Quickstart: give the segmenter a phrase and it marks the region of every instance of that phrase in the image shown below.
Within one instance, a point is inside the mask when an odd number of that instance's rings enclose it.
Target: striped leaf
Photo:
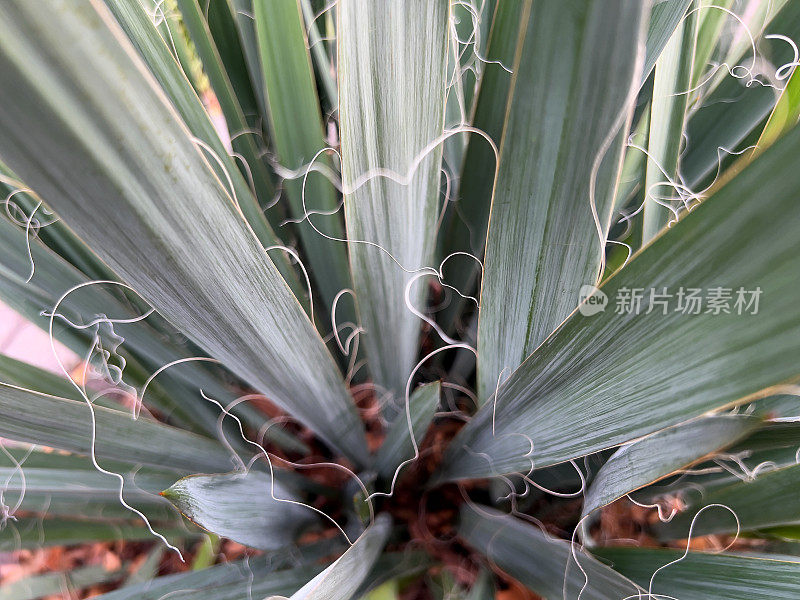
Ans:
[[[653,4],[648,27],[644,66],[642,72],[642,82],[650,75],[657,61],[692,4],[693,0],[655,0]]]
[[[181,479],[161,494],[168,499],[188,518],[208,531],[251,547],[263,550],[275,550],[289,545],[294,542],[298,534],[316,520],[314,511],[299,504],[299,498],[283,484],[267,473],[252,470],[246,473],[236,473],[212,475],[195,475]]]
[[[338,72],[343,184],[345,191],[345,211],[351,266],[366,353],[374,381],[401,399],[416,359],[421,320],[405,305],[405,289],[412,276],[409,272],[432,266],[435,229],[438,213],[441,146],[426,148],[442,134],[445,97],[445,69],[447,49],[448,3],[444,0],[405,0],[394,2],[344,0],[337,5]],[[415,283],[408,298],[416,310],[423,309],[427,279]],[[401,182],[375,174],[388,169],[400,174]]]
[[[444,256],[457,252],[467,252],[479,257],[483,255],[497,160],[492,146],[481,136],[473,134],[468,137],[458,190],[458,195],[453,205],[444,238]],[[485,65],[472,117],[472,126],[481,130],[493,140],[495,146],[499,146],[505,122],[508,96],[512,80],[510,69],[513,64],[519,38],[520,18],[525,2],[500,2],[495,9],[487,51],[487,58],[493,62]],[[476,280],[480,273],[480,266],[467,257],[454,257],[446,268],[446,281],[467,296],[476,288]],[[451,294],[452,299],[442,320],[446,324],[450,324],[464,307],[465,301],[456,294]]]
[[[116,348],[114,360],[124,359],[123,381],[141,391],[151,374],[166,364],[196,356],[196,349],[185,345],[173,328],[157,315],[152,315],[144,321],[136,321],[146,311],[136,297],[115,285],[87,285],[91,280],[61,257],[35,240],[27,244],[24,230],[0,218],[0,296],[3,301],[44,331],[49,331],[49,317],[63,293],[78,286],[82,287],[62,300],[57,313],[81,326],[105,317],[133,321],[129,324],[117,323],[114,327],[115,333],[124,338],[124,343]],[[220,369],[206,362],[185,362],[162,372],[148,386],[143,401],[146,406],[155,408],[173,422],[199,432],[216,435],[219,410],[200,396],[199,390],[227,405],[235,397]],[[64,325],[61,318],[55,318],[53,336],[81,357],[86,356],[98,335],[104,344],[108,338],[97,326],[76,328]],[[231,410],[251,426],[260,427],[265,416],[248,404],[241,404]],[[302,451],[307,448],[295,438],[277,428],[271,428],[267,437],[284,447]],[[51,394],[55,391],[23,383],[19,378],[21,372],[0,380]],[[66,381],[68,392],[54,394],[68,397],[78,391]],[[35,267],[33,277],[26,283],[32,260]]]
[[[800,317],[794,300],[800,293],[800,239],[794,233],[800,218],[800,205],[795,201],[800,177],[792,158],[800,151],[800,130],[795,128],[715,194],[637,254],[626,267],[607,280],[600,289],[609,301],[603,312],[597,304],[576,312],[527,359],[451,443],[443,474],[450,478],[480,477],[530,469],[532,464],[542,467],[601,450],[690,419],[708,411],[754,399],[764,389],[798,377],[800,370],[795,358],[800,350]],[[696,288],[703,302],[697,314],[676,296]],[[714,288],[730,294],[728,313],[714,314]],[[669,304],[647,304],[653,295],[665,293],[673,295]],[[636,289],[643,298],[640,309],[630,303]],[[756,297],[761,309],[747,304]],[[490,462],[475,454],[491,455]]]
[[[793,600],[800,594],[800,561],[797,557],[769,556],[747,556],[698,552],[689,552],[683,559],[681,551],[662,549],[625,548],[602,548],[593,552],[602,560],[643,587],[651,591],[654,597],[659,597],[663,594],[683,600]]]
[[[176,0],[184,24],[189,32],[195,48],[202,61],[204,71],[208,76],[225,119],[230,136],[233,149],[241,155],[247,164],[245,171],[251,175],[260,205],[265,206],[271,202],[275,193],[275,188],[271,174],[261,156],[263,144],[259,143],[259,136],[251,134],[251,123],[247,120],[241,100],[231,81],[230,74],[224,67],[220,53],[198,0]]]
[[[580,286],[595,283],[602,258],[619,161],[598,180],[602,159],[620,154],[623,140],[616,134],[628,117],[632,92],[639,83],[635,57],[641,38],[648,3],[624,0],[584,0],[563,5],[553,2],[529,2],[521,18],[527,24],[513,69],[510,98],[490,219],[478,331],[478,397],[483,403],[492,395],[499,380],[510,375],[577,305]]]
[[[551,537],[535,526],[491,508],[466,504],[462,507],[459,535],[472,547],[486,556],[492,564],[496,565],[546,600],[558,600],[564,597],[573,598],[578,595],[585,600],[618,600],[622,598],[636,598],[640,589],[624,577],[583,552],[572,548],[568,542]]]
[[[324,139],[322,117],[309,54],[299,0],[254,0],[254,11],[265,89],[268,122],[277,160],[284,169],[301,172],[327,144]],[[308,266],[317,284],[317,291],[329,311],[339,290],[351,287],[346,244],[324,238],[306,220],[295,225],[308,261]],[[314,225],[331,237],[344,238],[344,230],[340,214],[336,213],[338,202],[333,184],[317,172],[312,172],[305,178],[298,177],[283,182],[282,187],[290,207],[289,213],[296,219],[302,219],[308,210],[335,214],[316,214],[312,217]],[[315,161],[315,166],[331,168],[333,164],[328,155],[322,155]]]
[[[648,155],[645,182],[645,198],[643,220],[643,242],[648,242],[671,220],[670,201],[678,197],[678,191],[671,183],[678,181],[679,160],[688,103],[697,33],[698,11],[692,11],[679,24],[656,63],[649,121]]]
[[[659,536],[665,539],[682,539],[688,537],[690,525],[694,520],[693,535],[698,536],[717,533],[735,533],[740,528],[745,531],[788,525],[800,524],[800,502],[795,491],[800,483],[800,466],[796,464],[772,470],[766,465],[766,470],[756,476],[754,480],[748,480],[745,474],[733,483],[710,491],[703,495],[700,502],[694,503],[669,523],[659,526]],[[706,505],[723,505],[731,510],[717,508],[702,510]]]
[[[105,261],[181,331],[316,432],[329,444],[359,463],[366,459],[364,432],[335,364],[309,320],[204,158],[105,9],[74,0],[60,0],[46,14],[25,2],[9,2],[2,6],[3,28],[0,45],[0,71],[5,81],[0,97],[5,108],[0,117],[0,154]]]
[[[152,541],[153,535],[145,525],[116,522],[101,522],[72,518],[60,518],[54,519],[31,517],[25,517],[9,523],[0,542],[0,552],[11,552],[28,549],[39,549],[56,546],[67,546],[97,542],[142,541]],[[167,527],[160,526],[158,532],[170,539],[197,539],[201,534],[198,530],[190,531],[184,525]]]
[[[32,600],[43,597],[71,593],[77,590],[122,579],[125,575],[127,564],[120,569],[108,570],[102,564],[92,566],[80,567],[67,572],[49,572],[45,574],[27,577],[5,585],[0,593],[0,600]]]
[[[661,479],[678,470],[703,460],[706,456],[731,445],[755,429],[762,420],[752,417],[721,415],[698,419],[684,425],[667,429],[623,447],[616,451],[596,474],[586,493],[582,514],[586,515],[638,489]]]
[[[469,139],[456,202],[453,207],[444,240],[445,248],[444,255],[459,251],[469,252],[479,257],[483,255],[494,180],[496,158],[490,145],[482,137],[474,135]],[[507,98],[513,75],[505,69],[511,69],[518,44],[524,42],[524,36],[520,36],[520,18],[525,2],[500,2],[497,7],[492,24],[487,56],[490,60],[499,62],[485,65],[472,120],[473,126],[483,130],[499,147],[506,118]],[[644,70],[642,78],[644,82],[687,9],[692,0],[663,0],[654,4],[647,32]],[[466,294],[471,294],[481,269],[473,260],[454,258],[446,268],[446,281]],[[450,305],[443,311],[442,322],[447,325],[452,323],[464,306],[464,299],[454,294]],[[607,160],[602,167],[613,174],[615,169],[614,160]],[[641,153],[637,150],[630,153],[632,160],[641,157]],[[622,145],[623,136],[615,144]]]
[[[51,396],[0,383],[0,437],[48,446],[81,454],[89,454],[92,447],[93,421],[96,425],[94,450],[97,456],[134,464],[140,463],[188,473],[203,471],[227,471],[232,465],[228,451],[215,441],[172,427],[144,419],[133,420],[130,414],[97,406],[91,409],[86,402]]]
[[[359,587],[366,579],[382,550],[390,530],[391,520],[387,515],[380,515],[377,519],[355,542],[343,555],[313,579],[292,595],[290,600],[350,600]]]
[[[178,64],[147,13],[138,1],[124,0],[104,0],[107,5],[152,72],[193,135],[208,144],[222,164],[218,164],[214,158],[211,163],[219,178],[224,181],[230,177],[240,208],[264,247],[270,247],[281,243],[266,219],[245,175],[221,141],[206,110],[187,79],[182,67]],[[284,253],[274,252],[270,256],[297,297],[306,302],[307,291],[303,287]],[[213,4],[221,13],[225,1],[216,0]],[[173,35],[167,39],[172,43],[177,36]],[[239,150],[241,141],[237,138],[236,143]],[[268,188],[261,193],[273,193]]]

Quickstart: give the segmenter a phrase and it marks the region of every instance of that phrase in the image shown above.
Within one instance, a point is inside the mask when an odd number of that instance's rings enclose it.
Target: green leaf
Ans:
[[[211,0],[202,3],[202,7],[208,28],[219,56],[222,67],[230,82],[234,94],[240,105],[245,116],[252,118],[261,112],[251,80],[247,65],[237,22],[235,0]]]
[[[312,70],[299,0],[255,0],[253,4],[264,81],[268,120],[277,159],[281,166],[292,171],[303,170],[327,144],[324,139],[320,106]],[[317,290],[329,312],[336,296],[342,289],[351,287],[346,244],[323,237],[307,221],[295,224],[317,286]],[[301,220],[309,210],[335,214],[314,214],[312,218],[315,226],[329,236],[340,239],[344,237],[344,229],[338,209],[339,205],[333,185],[321,174],[313,172],[306,177],[284,181],[283,188],[287,195],[293,217]],[[326,153],[316,159],[315,166],[331,168],[333,164]]]
[[[712,3],[702,2],[699,12],[699,27],[691,87],[695,87],[707,77],[709,64],[714,52],[719,44],[723,27],[732,17],[725,11],[730,9],[734,0],[717,0]]]
[[[315,563],[337,549],[331,546],[330,540],[323,541],[295,548],[289,553],[285,549],[236,561],[226,562],[198,571],[176,573],[120,589],[98,597],[99,600],[161,600],[177,598],[189,600],[202,593],[204,597],[216,600],[238,600],[263,597],[274,594],[291,594],[322,570]]]
[[[800,560],[790,557],[764,555],[758,556],[744,556],[698,552],[690,552],[681,560],[682,551],[664,549],[626,548],[598,548],[592,552],[646,589],[650,588],[654,598],[666,595],[685,600],[794,600],[800,593]],[[656,570],[674,561],[678,561],[655,574]]]
[[[796,125],[800,119],[800,70],[795,68],[785,87],[766,124],[757,145],[759,151],[770,145],[783,134]]]
[[[79,497],[49,493],[26,493],[19,510],[53,519],[71,519],[78,515],[84,520],[88,519],[98,522],[113,525],[121,521],[131,523],[131,518],[135,516],[129,509],[119,502],[118,496],[94,499],[83,496]],[[143,498],[139,499],[128,493],[134,489],[126,483],[124,494],[125,501],[147,518],[157,532],[167,527],[177,528],[185,532],[186,526],[179,512],[165,498],[161,504],[150,503]],[[153,539],[152,533],[148,536],[143,532],[139,539]],[[112,486],[116,480],[109,477],[107,485]],[[135,474],[123,472],[123,476],[130,478]],[[144,532],[150,532],[145,528]]]
[[[30,448],[26,450],[8,449],[10,456],[0,456],[0,481],[4,481],[4,502],[16,512],[23,511],[27,514],[72,518],[79,514],[81,518],[101,520],[129,520],[132,516],[130,511],[119,502],[120,481],[97,471],[88,457]],[[175,473],[103,459],[102,468],[121,474],[124,479],[124,499],[142,512],[152,522],[173,524],[181,522],[180,514],[167,500],[159,496],[158,492],[175,480]]]
[[[651,503],[659,500],[666,496],[678,496],[690,505],[705,495],[715,490],[741,482],[742,478],[762,471],[766,468],[777,469],[797,464],[797,450],[800,445],[800,426],[796,423],[768,423],[753,434],[731,447],[723,453],[699,464],[688,473],[684,473],[644,489],[636,494],[636,499],[641,502]],[[797,400],[795,396],[794,403],[796,410]]]
[[[577,304],[580,285],[595,283],[602,259],[619,161],[596,182],[603,157],[619,155],[623,139],[617,134],[629,113],[632,88],[638,83],[634,60],[648,4],[624,0],[586,0],[566,5],[537,1],[521,18],[528,24],[513,67],[512,86],[488,233],[478,332],[478,398],[485,403],[503,377],[508,376],[568,315]]]
[[[0,382],[52,395],[59,396],[75,400],[80,400],[81,396],[73,385],[66,379],[52,373],[4,355],[0,353]]]
[[[454,129],[469,123],[469,116],[471,112],[468,108],[466,98],[474,72],[468,69],[469,54],[472,46],[463,44],[458,40],[466,40],[473,34],[472,15],[464,4],[452,3],[449,9],[450,35],[448,35],[448,48],[446,68],[446,76],[448,83],[446,88],[444,126],[445,131]],[[464,154],[469,137],[466,133],[457,133],[446,138],[442,143],[442,175],[449,175],[445,182],[451,193],[459,188],[458,168],[463,164]]]
[[[490,145],[482,138],[474,135],[469,138],[459,189],[459,194],[445,234],[445,256],[453,252],[464,251],[481,257],[484,249],[494,177],[495,156]],[[499,145],[505,120],[508,92],[512,75],[497,64],[487,64],[481,81],[472,124],[486,133]],[[653,7],[647,34],[645,64],[642,78],[644,82],[692,0],[662,0]],[[492,25],[488,54],[489,60],[498,60],[509,68],[513,65],[515,51],[519,42],[520,16],[524,2],[501,2],[497,7]],[[455,258],[449,261],[445,273],[447,282],[468,295],[473,290],[481,268],[472,260]],[[464,307],[464,299],[454,294],[451,303],[442,313],[441,323],[451,324]],[[644,158],[639,150],[626,152],[627,172],[623,166],[623,176],[635,168],[634,162]],[[613,170],[613,165],[604,164],[603,169]],[[639,181],[638,169],[635,181]]]
[[[472,133],[467,139],[467,145],[456,199],[445,234],[443,257],[458,252],[468,252],[478,257],[483,255],[497,160],[494,150],[485,138]],[[472,126],[481,130],[499,146],[505,121],[507,102],[512,76],[507,70],[513,65],[515,53],[520,37],[520,20],[525,1],[499,2],[495,10],[487,51],[487,59],[500,62],[485,64],[472,118]],[[446,282],[467,295],[473,291],[481,268],[472,259],[457,256],[447,263]],[[466,301],[453,292],[451,304],[442,320],[448,324],[461,313]]]
[[[500,388],[495,401],[484,406],[451,443],[442,477],[457,479],[530,470],[532,461],[539,468],[596,452],[730,405],[752,401],[761,391],[798,377],[800,369],[795,358],[800,350],[800,317],[794,299],[800,295],[800,237],[795,235],[800,212],[795,193],[800,186],[800,173],[791,157],[800,152],[800,129],[792,130],[714,195],[633,257],[626,267],[609,278],[600,289],[610,299],[604,312],[585,315],[576,310]],[[624,290],[662,293],[665,286],[670,294],[698,288],[702,297],[718,286],[731,289],[730,314],[708,312],[707,302],[700,307],[702,314],[682,314],[674,297],[665,312],[658,304],[647,314],[647,297],[638,311],[620,303]],[[760,290],[758,311],[735,307],[737,289]],[[491,455],[491,463],[475,454]]]
[[[254,573],[251,578],[248,572],[249,564],[240,562],[234,566],[226,564],[195,572],[177,574],[161,577],[147,583],[121,589],[95,597],[95,600],[160,600],[166,597],[170,600],[191,600],[199,597],[212,598],[216,600],[238,600],[270,597],[275,594],[290,594],[300,586],[310,577],[319,571],[318,567],[306,566],[288,570],[271,572],[270,568],[252,569]]]
[[[678,470],[693,464],[735,442],[753,431],[761,422],[760,418],[728,415],[720,415],[697,419],[684,425],[666,429],[625,446],[616,451],[596,474],[585,496],[582,514],[586,515],[638,489],[661,479]]]
[[[99,522],[82,519],[59,518],[55,519],[24,517],[7,523],[6,528],[0,541],[0,552],[10,552],[26,549],[38,549],[55,546],[82,545],[93,542],[144,541],[152,541],[154,535],[148,528],[140,524],[135,525],[123,522]],[[159,526],[158,532],[170,540],[198,538],[201,533],[189,530],[184,526],[173,526],[169,527]]]
[[[572,598],[579,594],[585,600],[618,600],[622,598],[637,597],[640,590],[631,582],[585,553],[571,546],[569,542],[552,537],[530,524],[494,509],[477,505],[464,504],[461,510],[461,522],[458,530],[459,534],[469,545],[483,554],[495,565],[547,600],[558,600],[565,597]],[[576,559],[580,567],[575,564]]]
[[[275,552],[259,557],[251,557],[247,560],[224,563],[196,572],[177,573],[115,591],[98,597],[98,600],[161,600],[165,598],[188,599],[197,598],[199,593],[216,600],[241,600],[245,598],[262,598],[279,594],[291,594],[322,570],[314,564],[321,558],[331,553],[330,540],[321,543],[311,544],[297,548],[290,554],[284,551]],[[368,579],[372,581],[383,579],[381,574],[395,571],[391,566],[406,565],[404,575],[418,573],[418,571],[409,571],[407,564],[429,566],[429,562],[419,562],[424,553],[388,553],[378,559]],[[302,566],[284,570],[277,570],[297,563],[298,559]]]
[[[644,66],[642,72],[641,79],[642,83],[648,78],[656,63],[687,12],[693,0],[661,0],[653,3],[648,28],[646,42]]]
[[[207,144],[221,161],[221,166],[212,158],[210,162],[221,181],[230,176],[240,208],[264,247],[279,245],[280,241],[268,223],[244,175],[221,141],[206,110],[150,18],[140,3],[129,0],[104,0],[111,11],[152,72],[193,135]],[[306,302],[307,290],[302,286],[285,253],[271,252],[271,258],[297,297]],[[223,10],[227,0],[215,0],[209,7],[215,7],[214,14]],[[270,193],[269,188],[261,193]],[[237,137],[236,146],[241,143]]]
[[[315,73],[321,84],[329,106],[334,110],[338,102],[338,90],[335,78],[335,68],[328,54],[315,19],[314,10],[310,0],[299,0],[304,18],[304,23],[307,28],[308,34],[307,42],[315,65]]]
[[[236,20],[241,46],[252,86],[261,116],[266,114],[263,79],[263,72],[261,68],[253,8],[253,0],[232,0],[232,8]]]
[[[2,8],[3,23],[16,25],[0,36],[0,72],[3,78],[0,154],[115,271],[182,332],[321,436],[326,442],[359,464],[367,458],[363,427],[333,361],[310,321],[182,126],[105,10],[73,0],[62,0],[45,13],[24,2],[5,3]]]
[[[188,32],[202,61],[204,70],[208,76],[226,121],[233,149],[243,157],[247,164],[247,169],[251,175],[259,203],[264,207],[271,202],[275,193],[275,187],[272,181],[272,175],[261,157],[263,145],[258,143],[261,137],[250,133],[251,128],[229,76],[224,66],[214,39],[197,0],[176,0]]]
[[[119,484],[117,480],[95,470],[89,465],[82,469],[38,468],[30,468],[25,461],[20,468],[12,467],[0,467],[0,480],[9,482],[3,487],[6,493],[20,493],[36,495],[46,495],[74,498],[86,498],[94,500],[117,500],[119,492]],[[161,504],[165,502],[157,494],[175,478],[163,473],[137,473],[131,480],[131,485],[125,488],[125,497],[127,501],[136,503]]]
[[[768,423],[745,440],[733,447],[730,451],[735,452],[749,450],[755,455],[759,452],[778,450],[796,449],[800,444],[800,423],[794,421],[790,422],[780,422]],[[787,406],[793,405],[792,416],[797,414],[798,396],[778,396],[757,402],[757,407],[762,405],[769,410],[770,406],[769,400],[784,400]]]
[[[266,473],[252,470],[246,473],[233,473],[213,475],[197,475],[183,478],[161,493],[168,499],[188,518],[208,531],[251,547],[263,550],[273,550],[290,545],[302,531],[317,519],[312,509],[299,504],[299,498],[277,479]]]
[[[34,240],[27,246],[24,231],[0,218],[0,254],[4,258],[0,267],[0,297],[10,306],[44,331],[49,331],[49,314],[63,293],[77,286],[84,286],[63,300],[58,313],[80,325],[104,318],[136,321],[146,311],[136,307],[138,299],[113,285],[85,285],[91,280],[60,257]],[[206,362],[186,362],[161,373],[147,387],[144,403],[169,417],[170,421],[207,434],[217,435],[218,409],[199,395],[199,389],[226,405],[235,397],[219,368]],[[120,358],[124,359],[123,380],[141,390],[152,373],[166,364],[193,357],[195,352],[180,341],[174,329],[155,314],[146,320],[113,326],[115,334],[124,338],[124,343],[115,349]],[[105,346],[109,341],[112,348],[119,341],[96,327],[78,329],[62,325],[61,318],[54,320],[53,336],[81,356],[86,356],[98,335]],[[274,427],[267,434],[268,438],[284,448],[304,452],[308,448],[288,433]],[[244,403],[231,410],[257,429],[263,424],[264,415]],[[9,378],[7,382],[49,393],[53,392]],[[29,248],[35,267],[34,275],[30,282],[26,282],[30,267]],[[54,394],[71,398],[77,391],[71,384],[68,392]]]
[[[66,260],[36,240],[27,241],[25,231],[5,220],[0,218],[0,252],[3,258],[0,268],[0,294],[4,302],[43,330],[48,331],[49,318],[43,315],[51,312],[61,295],[68,290],[92,281]],[[144,313],[127,300],[134,295],[115,294],[118,286],[108,285],[84,286],[79,293],[68,295],[59,308],[59,314],[78,324],[89,323],[103,315],[116,319],[132,319]],[[155,363],[159,361],[168,361],[181,356],[165,336],[149,326],[149,322],[142,322],[125,333],[126,343],[120,352],[129,347],[136,348]],[[55,318],[53,336],[80,356],[86,356],[96,332],[94,328],[82,328],[62,327],[61,318]],[[33,261],[34,273],[30,281],[26,281]]]
[[[6,208],[2,216],[23,231],[27,228],[19,223],[26,221],[12,206],[16,206],[32,218],[32,224],[38,222],[43,225],[35,232],[35,237],[88,277],[98,279],[111,279],[115,277],[108,268],[66,225],[55,217],[47,214],[45,207],[40,205],[41,199],[34,193],[5,165],[0,162],[0,184],[0,192],[6,200]],[[23,278],[27,280],[31,272],[25,271]],[[17,219],[8,218],[13,214]]]
[[[714,180],[728,156],[728,151],[739,151],[747,138],[769,114],[776,101],[776,92],[772,88],[756,85],[746,88],[738,80],[731,78],[723,81],[700,109],[696,110],[688,122],[686,131],[687,141],[681,161],[681,174],[690,190],[700,191]],[[736,98],[735,102],[728,101],[731,97]]]
[[[796,492],[800,482],[800,468],[797,464],[773,470],[768,469],[753,480],[742,479],[704,494],[698,502],[692,504],[669,523],[661,524],[658,528],[659,536],[665,539],[682,539],[688,537],[690,524],[694,521],[692,536],[699,536],[717,533],[736,533],[739,527],[744,531],[800,523],[800,500]],[[702,509],[712,505],[722,505],[731,509],[715,508]]]
[[[69,597],[77,590],[117,580],[123,578],[125,574],[125,567],[110,571],[101,565],[76,568],[68,572],[49,572],[45,574],[27,577],[4,585],[0,593],[0,600],[34,600],[41,597],[57,595]]]
[[[51,516],[73,516],[79,513],[83,518],[102,519],[131,519],[131,512],[119,502],[120,481],[97,471],[88,457],[41,451],[24,452],[13,450],[9,452],[15,459],[1,460],[0,477],[5,477],[8,503],[13,506],[20,502],[19,510]],[[100,462],[104,469],[120,474],[124,479],[124,498],[144,513],[152,521],[181,522],[180,513],[160,492],[176,481],[175,470],[151,468],[103,458]],[[279,481],[306,492],[330,496],[330,492],[300,475],[284,471],[276,471]],[[18,469],[14,460],[22,465]]]
[[[390,530],[391,520],[386,513],[378,516],[376,520],[355,542],[342,556],[291,596],[291,600],[350,600],[363,581],[365,581],[382,550]]]
[[[623,162],[616,190],[613,208],[618,212],[627,206],[637,207],[641,205],[644,194],[642,187],[646,171],[646,155],[638,148],[628,146],[625,150]],[[650,111],[648,106],[643,109],[638,121],[632,128],[630,138],[638,146],[647,145],[650,127]],[[607,264],[606,273],[612,272],[617,269],[610,269]],[[627,259],[628,250],[624,248],[624,255]],[[628,233],[629,237],[633,237],[633,233]]]
[[[445,97],[445,69],[448,46],[448,3],[443,0],[406,0],[388,3],[372,0],[365,2],[345,1],[338,6],[337,48],[343,185],[345,190],[345,212],[351,264],[361,326],[366,330],[362,337],[374,382],[401,398],[417,357],[420,320],[405,304],[405,290],[413,275],[409,272],[432,266],[436,223],[438,218],[441,144],[422,156],[422,152],[442,134]],[[427,280],[415,281],[408,297],[415,310],[423,310]],[[401,183],[375,174],[376,169],[391,169],[407,179]]]
[[[220,537],[212,533],[208,533],[204,538],[197,549],[190,568],[195,571],[200,571],[213,565],[216,561],[220,547]]]
[[[147,10],[150,19],[178,63],[198,95],[208,91],[209,85],[208,78],[203,71],[200,59],[192,42],[189,37],[174,0],[168,0],[160,4],[152,4],[147,0],[138,0],[139,4]]]
[[[740,151],[749,145],[756,144],[766,119],[778,100],[778,91],[769,86],[756,84],[747,86],[748,78],[738,79],[727,75],[727,70],[721,68],[710,92],[706,89],[702,107],[697,110],[689,121],[687,132],[687,143],[682,160],[682,175],[689,187],[695,189],[707,186],[716,178],[718,171],[722,172],[736,157],[729,158],[720,148],[730,151]],[[794,39],[800,38],[800,4],[796,2],[775,3],[771,8],[779,8],[776,14],[767,16],[767,29],[772,33],[779,33]],[[769,48],[769,56],[775,69],[794,60],[791,45],[781,40],[767,40],[757,39],[760,48]],[[734,65],[738,61],[746,67],[750,67],[752,58],[742,58],[742,54],[751,52],[749,38],[746,34],[726,59],[727,64]],[[767,8],[767,2],[754,5],[758,12]],[[748,152],[743,162],[748,162],[752,153]],[[735,163],[740,169],[743,165],[739,160]]]
[[[363,600],[399,600],[399,592],[397,580],[391,580],[376,588],[365,596],[364,595]]]
[[[373,468],[383,477],[391,480],[400,464],[413,458],[418,447],[433,418],[440,401],[441,387],[439,381],[421,386],[412,393],[409,400],[406,417],[400,416],[390,425],[385,439],[377,454]]]
[[[667,204],[679,196],[678,191],[670,182],[677,182],[680,154],[691,83],[697,32],[698,11],[692,11],[677,27],[656,63],[649,121],[650,125],[645,186],[645,198],[643,218],[643,242],[648,242],[670,221],[672,213],[660,198],[667,198]]]
[[[223,471],[231,469],[231,459],[227,451],[215,441],[178,429],[142,418],[135,420],[128,414],[95,405],[93,409],[96,432],[95,452],[98,459],[107,458],[133,464],[142,463],[180,472]],[[89,454],[92,446],[92,411],[85,402],[51,396],[0,383],[0,437],[57,448],[81,454]]]

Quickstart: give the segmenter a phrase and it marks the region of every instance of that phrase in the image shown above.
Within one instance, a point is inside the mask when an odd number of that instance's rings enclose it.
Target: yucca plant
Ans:
[[[152,551],[136,574],[87,567],[13,583],[0,598],[31,598],[110,581],[121,586],[101,598],[483,599],[533,597],[599,599],[794,599],[800,597],[800,483],[797,381],[800,373],[800,140],[796,37],[800,35],[800,2],[787,0],[512,0],[1,0],[0,5],[0,154],[6,211],[0,222],[0,297],[49,333],[64,378],[5,357],[0,360],[0,413],[3,550],[109,540],[151,541]],[[192,553],[204,530],[254,549],[235,561],[215,560],[216,536]],[[182,552],[195,569],[156,578],[163,556]],[[64,346],[82,358],[79,369],[66,368]]]

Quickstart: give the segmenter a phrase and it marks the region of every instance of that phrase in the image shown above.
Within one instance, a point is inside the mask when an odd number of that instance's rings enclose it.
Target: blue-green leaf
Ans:
[[[690,552],[684,558],[681,551],[665,549],[639,548],[599,548],[592,552],[597,556],[653,594],[653,598],[665,595],[686,600],[795,600],[800,593],[800,560],[796,557],[763,555],[755,556]]]
[[[495,565],[547,600],[558,600],[564,597],[573,598],[578,595],[585,600],[618,600],[622,598],[637,598],[640,591],[638,587],[624,577],[580,550],[572,548],[569,542],[552,537],[533,525],[488,507],[466,504],[462,507],[459,534],[469,545],[483,554]]]
[[[300,505],[298,497],[276,478],[268,473],[252,470],[245,473],[233,473],[213,475],[196,475],[183,478],[162,493],[191,520],[207,530],[245,545],[263,550],[273,550],[290,545],[303,530],[316,521],[316,514],[311,508]]]
[[[448,44],[448,3],[443,0],[406,0],[391,2],[345,0],[338,5],[337,44],[343,187],[345,191],[345,210],[351,265],[361,326],[366,330],[362,337],[374,382],[393,393],[397,401],[403,398],[406,384],[417,358],[420,320],[406,304],[406,285],[413,285],[408,294],[413,309],[423,311],[428,279],[412,282],[413,273],[433,265],[434,240],[438,215],[441,145],[429,148],[442,134],[445,98],[445,67]],[[402,182],[378,174],[387,170],[395,171]]]
[[[627,266],[606,280],[595,299],[607,298],[605,305],[596,304],[574,312],[500,388],[495,400],[485,405],[451,443],[442,475],[451,478],[483,477],[547,466],[617,445],[720,408],[772,395],[768,388],[800,377],[796,356],[800,351],[800,318],[795,299],[800,293],[800,237],[796,235],[800,213],[795,191],[800,188],[800,173],[793,159],[800,151],[800,129],[791,130],[720,190],[634,256]],[[697,290],[702,303],[698,310],[678,306],[679,290]],[[653,295],[665,293],[671,296],[667,304],[647,304]],[[643,297],[639,310],[625,296],[634,290]],[[713,299],[716,288],[721,288],[722,308],[715,314]],[[725,314],[725,293],[730,296]]]
[[[478,333],[478,398],[485,403],[501,380],[509,375],[576,307],[581,286],[595,283],[603,255],[619,161],[599,175],[602,160],[607,157],[619,157],[623,140],[618,131],[627,122],[632,106],[632,94],[638,87],[637,55],[649,4],[634,0],[584,0],[563,5],[556,2],[534,2],[521,18],[527,24],[513,70],[507,117],[500,149],[500,165],[492,203],[481,294]]]
[[[46,13],[26,2],[6,2],[0,10],[0,73],[7,84],[0,91],[4,109],[0,115],[0,156],[71,226],[104,261],[170,322],[231,369],[320,435],[326,442],[359,464],[368,459],[363,427],[331,355],[249,226],[116,24],[104,7],[75,0],[58,0]]]

